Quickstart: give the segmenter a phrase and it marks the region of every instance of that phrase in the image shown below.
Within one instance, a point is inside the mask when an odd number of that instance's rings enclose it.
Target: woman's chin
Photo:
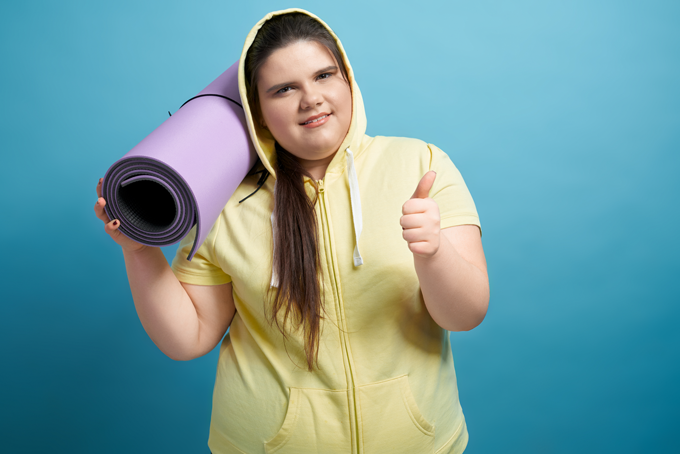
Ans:
[[[331,147],[306,147],[305,151],[295,152],[290,152],[294,155],[299,159],[303,161],[315,161],[328,160],[329,163],[337,150],[337,145],[335,148]]]
[[[324,137],[315,137],[304,140],[304,146],[291,146],[291,148],[283,147],[292,154],[301,159],[312,160],[324,159],[334,154],[338,149],[342,142],[342,140],[337,140],[337,138],[330,140]]]

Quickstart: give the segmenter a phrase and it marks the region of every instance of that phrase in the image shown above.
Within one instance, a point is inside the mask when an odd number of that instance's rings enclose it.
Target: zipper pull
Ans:
[[[324,192],[324,183],[323,179],[317,181],[318,187],[319,194]]]

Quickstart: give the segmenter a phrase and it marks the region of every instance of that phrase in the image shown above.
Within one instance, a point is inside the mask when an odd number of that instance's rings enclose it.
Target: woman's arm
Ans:
[[[101,188],[102,178],[96,188],[98,197],[94,210],[98,218],[104,222],[105,231],[122,247],[128,278],[134,302],[139,318],[146,332],[158,348],[169,357],[176,360],[188,360],[204,355],[213,349],[222,338],[230,325],[235,312],[231,283],[212,286],[192,285],[181,283],[177,278],[168,264],[160,248],[145,246],[126,237],[119,231],[120,223],[116,220],[110,220],[104,209],[106,202],[101,196]]]
[[[146,332],[157,347],[169,357],[175,360],[190,360],[207,354],[219,343],[230,325],[235,313],[231,283],[211,286],[185,284],[178,281],[160,249],[149,247],[134,252],[124,251],[125,263],[133,299],[138,316]]]
[[[440,230],[439,248],[436,253],[430,257],[424,257],[414,254],[415,266],[426,306],[433,319],[439,326],[450,331],[468,331],[479,325],[486,315],[489,299],[489,284],[486,263],[479,228],[474,225],[461,225]]]
[[[430,171],[421,180],[412,198],[404,204],[401,221],[403,236],[414,256],[415,266],[426,307],[435,322],[441,327],[450,331],[463,331],[472,329],[480,324],[486,315],[489,299],[489,286],[486,262],[481,241],[481,233],[476,225],[462,225],[441,230],[438,204],[428,195],[436,176],[436,172]]]

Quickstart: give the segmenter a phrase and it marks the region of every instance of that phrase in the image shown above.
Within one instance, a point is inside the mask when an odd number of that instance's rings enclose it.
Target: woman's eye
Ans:
[[[329,73],[324,73],[320,75],[319,74],[318,78],[323,79],[329,78],[332,75]]]
[[[292,88],[290,87],[284,87],[280,89],[276,92],[277,94],[281,93],[281,94],[286,92],[290,89]]]

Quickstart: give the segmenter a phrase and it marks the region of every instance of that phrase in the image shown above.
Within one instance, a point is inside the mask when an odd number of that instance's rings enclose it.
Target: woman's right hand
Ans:
[[[98,218],[104,222],[105,226],[105,230],[111,237],[118,244],[125,250],[132,252],[139,251],[147,247],[146,246],[131,239],[124,235],[119,231],[120,221],[116,219],[110,220],[104,208],[106,201],[101,195],[101,189],[103,178],[100,178],[96,188],[98,198],[94,208],[95,213]]]

